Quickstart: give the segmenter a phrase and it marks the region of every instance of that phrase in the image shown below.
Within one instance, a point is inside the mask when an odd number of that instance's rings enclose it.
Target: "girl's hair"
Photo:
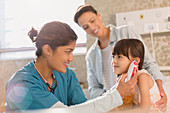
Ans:
[[[144,48],[144,46],[142,42],[140,40],[136,39],[124,39],[120,40],[116,43],[112,53],[112,55],[123,55],[127,57],[129,60],[130,58],[129,59],[130,55],[132,58],[138,57],[140,58],[139,69],[140,70],[141,70],[143,65],[144,59],[144,51],[145,53]]]
[[[60,22],[56,21],[54,21],[52,22],[46,23],[41,29],[39,33],[38,32],[38,31],[33,28],[28,32],[28,34],[31,40],[36,43],[37,51],[36,49],[36,54],[38,57],[42,55],[42,47],[47,44],[48,45],[54,50],[58,47],[60,46],[64,46],[69,44],[71,42],[77,40],[77,36],[74,31],[70,28],[70,26],[65,23]],[[33,38],[36,37],[38,38]]]
[[[83,14],[86,12],[92,12],[96,14],[97,14],[97,10],[94,9],[91,5],[87,4],[86,5],[82,5],[78,7],[76,12],[74,16],[74,20],[78,25],[78,18]]]

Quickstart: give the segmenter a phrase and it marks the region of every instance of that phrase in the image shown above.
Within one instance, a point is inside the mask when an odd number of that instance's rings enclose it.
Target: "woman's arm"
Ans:
[[[92,63],[89,57],[90,57],[87,53],[86,59],[87,73],[88,88],[89,90],[91,100],[92,99],[102,95],[105,91],[105,89],[103,89],[103,85],[99,83],[98,79],[96,78],[95,73],[93,69]],[[99,74],[100,74],[100,72],[98,72]],[[99,75],[97,75],[99,76],[101,75]]]
[[[117,89],[116,91],[116,87],[114,88],[111,89],[113,90],[109,90],[102,96],[98,97],[94,99],[89,100],[83,103],[76,105],[69,106],[69,107],[60,102],[58,102],[51,107],[54,108],[62,108],[66,111],[70,112],[71,113],[77,113],[81,112],[82,113],[102,113],[107,112],[113,108],[117,107],[123,103],[122,100],[121,96],[118,91]]]

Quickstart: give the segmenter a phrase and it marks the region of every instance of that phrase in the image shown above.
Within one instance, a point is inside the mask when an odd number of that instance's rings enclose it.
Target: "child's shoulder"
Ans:
[[[149,88],[153,86],[154,82],[154,79],[153,78],[146,70],[142,69],[143,70],[139,70],[138,79],[138,84],[144,84],[142,85],[147,84],[148,84]]]
[[[149,74],[147,70],[143,69],[138,71],[138,76],[141,74],[145,74],[143,73],[148,74]]]
[[[143,69],[141,70],[139,70],[138,73],[138,79],[142,78],[142,82],[143,80],[144,79],[152,79],[152,76],[146,71],[148,70]]]

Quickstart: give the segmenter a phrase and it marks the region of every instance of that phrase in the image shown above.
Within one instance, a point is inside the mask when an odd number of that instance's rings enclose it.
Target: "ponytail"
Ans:
[[[32,27],[32,28],[28,33],[28,35],[32,41],[33,42],[37,41],[35,40],[37,39],[33,37],[37,37],[38,31],[36,30]]]

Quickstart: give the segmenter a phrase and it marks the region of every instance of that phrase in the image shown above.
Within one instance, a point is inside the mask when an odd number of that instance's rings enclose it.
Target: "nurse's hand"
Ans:
[[[134,76],[133,78],[126,82],[125,81],[126,76],[127,78],[127,73],[122,75],[122,76],[119,82],[117,89],[121,96],[123,98],[129,95],[134,94],[135,90],[135,87],[137,83],[137,79],[138,71],[137,72]]]

